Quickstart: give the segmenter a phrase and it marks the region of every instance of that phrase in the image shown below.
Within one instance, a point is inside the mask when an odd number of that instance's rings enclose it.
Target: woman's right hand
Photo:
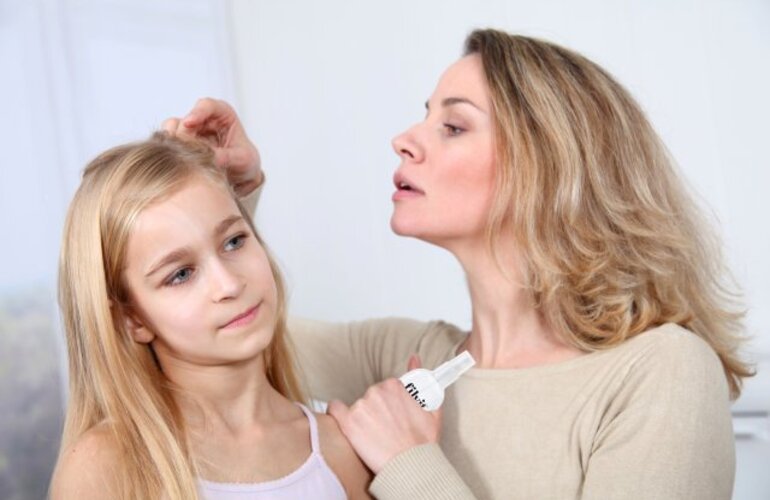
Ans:
[[[441,430],[441,409],[431,412],[423,410],[406,390],[399,380],[391,378],[370,387],[362,398],[349,407],[336,399],[329,402],[327,411],[334,418],[361,460],[377,475],[391,459],[414,447],[431,443],[438,443]],[[421,368],[420,358],[413,354],[408,363],[408,370]]]
[[[165,120],[162,126],[163,130],[174,136],[185,137],[194,137],[208,142],[215,152],[215,164],[225,170],[229,181],[239,196],[245,196],[262,184],[263,178],[259,153],[256,147],[249,139],[234,109],[226,101],[209,98],[203,98],[198,100],[188,114],[182,118],[173,117]]]

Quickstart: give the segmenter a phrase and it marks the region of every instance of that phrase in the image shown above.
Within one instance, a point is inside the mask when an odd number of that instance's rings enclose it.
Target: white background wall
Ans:
[[[424,244],[395,237],[389,229],[391,177],[398,162],[389,145],[391,137],[424,116],[423,104],[444,68],[459,56],[464,36],[474,27],[488,26],[544,37],[583,52],[610,70],[638,98],[682,167],[687,178],[714,213],[726,241],[732,266],[745,290],[751,308],[749,324],[763,350],[770,352],[770,307],[770,272],[770,227],[764,219],[770,208],[764,187],[770,184],[770,161],[765,151],[770,111],[770,1],[718,1],[489,1],[482,4],[454,1],[410,2],[258,2],[236,0],[233,5],[233,29],[240,111],[261,151],[268,181],[260,212],[260,224],[284,264],[292,284],[294,312],[322,318],[340,319],[397,314],[426,318],[445,318],[467,326],[470,316],[462,275],[448,254]]]
[[[470,314],[462,273],[448,254],[416,241],[396,238],[389,230],[391,177],[398,160],[389,147],[390,138],[424,115],[423,105],[443,69],[459,56],[463,38],[472,28],[489,26],[544,37],[579,50],[609,69],[637,96],[680,163],[688,179],[712,210],[724,235],[731,264],[748,297],[750,332],[757,336],[750,353],[758,359],[770,359],[770,237],[766,220],[770,205],[764,190],[770,180],[770,162],[765,152],[770,112],[770,3],[766,0],[511,0],[391,2],[203,0],[0,0],[0,84],[4,118],[0,123],[0,296],[42,289],[54,311],[53,290],[61,220],[84,163],[97,152],[116,143],[147,136],[165,116],[184,113],[199,95],[213,95],[235,101],[261,151],[269,180],[257,219],[288,275],[294,314],[340,320],[389,315],[445,319],[468,327]],[[739,441],[737,499],[770,498],[768,423],[761,415],[770,405],[770,366],[753,382],[736,408],[760,414],[740,432],[755,439]],[[16,478],[2,448],[13,436],[1,435],[0,478]],[[21,382],[0,367],[0,381],[17,392]],[[230,75],[231,48],[235,51],[236,71]],[[1,393],[0,412],[10,408]]]
[[[745,293],[749,309],[748,327],[755,340],[746,352],[760,363],[760,377],[751,381],[735,410],[755,417],[736,419],[736,428],[745,438],[738,441],[738,479],[735,498],[769,498],[770,428],[770,291],[770,195],[770,161],[767,154],[770,108],[770,5],[767,0],[544,0],[499,0],[473,3],[454,0],[367,2],[328,1],[322,2],[261,2],[234,0],[232,5],[233,39],[240,110],[251,134],[259,145],[268,179],[257,221],[282,263],[291,288],[293,314],[336,320],[395,315],[449,320],[467,328],[471,313],[461,270],[449,254],[420,242],[396,237],[389,230],[391,176],[399,161],[389,146],[390,138],[425,115],[423,105],[444,68],[459,56],[465,35],[475,27],[493,27],[546,38],[584,53],[612,72],[639,100],[724,237],[729,262]]]
[[[0,293],[35,284],[50,286],[55,280],[61,226],[68,203],[79,183],[80,173],[86,162],[104,149],[128,141],[143,138],[160,127],[161,120],[188,106],[201,94],[215,94],[234,99],[226,24],[228,17],[226,6],[214,0],[109,0],[0,0],[0,83],[4,119],[0,120],[0,144],[4,153],[0,162],[0,210],[2,237],[0,252]],[[24,217],[18,216],[24,206]]]

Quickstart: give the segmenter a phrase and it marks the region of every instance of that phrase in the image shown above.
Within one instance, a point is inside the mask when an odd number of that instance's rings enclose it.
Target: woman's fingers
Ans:
[[[163,121],[161,126],[162,130],[171,135],[176,135],[178,129],[181,121],[178,117],[172,117]]]
[[[421,360],[418,354],[413,354],[409,356],[408,365],[408,370],[410,371],[421,367]]]
[[[198,129],[204,125],[209,121],[214,121],[228,123],[232,123],[236,118],[234,109],[226,102],[221,100],[206,97],[198,100],[190,111],[182,120],[182,125],[189,129]]]
[[[184,118],[169,118],[163,122],[163,129],[172,135],[184,138],[192,137],[205,142],[214,150],[216,165],[224,169],[231,184],[239,196],[244,196],[262,184],[264,177],[261,167],[260,155],[256,147],[249,139],[235,111],[226,101],[206,97],[198,100]]]
[[[333,417],[337,422],[344,433],[347,425],[348,420],[349,410],[347,406],[342,402],[338,400],[333,400],[328,403],[327,408],[327,413]]]
[[[398,379],[388,379],[369,388],[363,397],[349,407],[338,401],[329,402],[327,411],[335,419],[357,453],[372,471],[379,472],[387,462],[397,455],[413,447],[432,442],[437,442],[440,434],[441,418],[440,412],[426,412],[410,397]],[[419,358],[414,358],[409,363],[419,365]]]

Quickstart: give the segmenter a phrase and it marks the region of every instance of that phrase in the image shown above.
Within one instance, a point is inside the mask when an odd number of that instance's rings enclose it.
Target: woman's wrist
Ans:
[[[450,463],[437,443],[427,443],[410,448],[400,453],[389,460],[376,475],[368,490],[376,497],[384,499],[396,498],[429,499],[437,498],[445,499],[461,499],[473,498],[472,494]]]
[[[242,198],[246,197],[252,193],[261,186],[264,181],[264,175],[261,169],[255,179],[254,178],[237,183],[233,184],[233,189],[238,196]]]

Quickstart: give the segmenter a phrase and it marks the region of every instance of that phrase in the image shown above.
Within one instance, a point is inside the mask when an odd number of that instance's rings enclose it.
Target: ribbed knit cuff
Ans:
[[[264,183],[264,179],[262,183],[256,188],[248,194],[240,198],[239,200],[249,214],[254,217],[260,196],[263,189]]]
[[[475,498],[471,491],[459,476],[454,468],[449,462],[438,444],[425,444],[410,449],[398,455],[386,463],[385,467],[376,475],[369,488],[369,492],[376,498],[380,500],[471,500]]]

